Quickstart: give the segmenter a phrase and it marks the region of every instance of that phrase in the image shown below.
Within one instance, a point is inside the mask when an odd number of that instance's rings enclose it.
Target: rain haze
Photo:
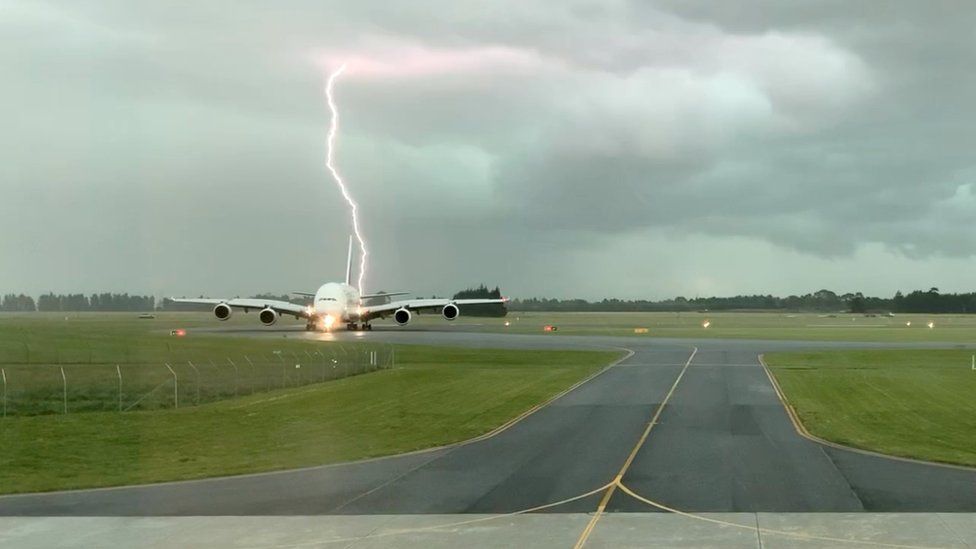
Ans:
[[[970,291],[976,251],[976,121],[973,117],[976,9],[964,2],[807,3],[787,10],[784,2],[703,3],[695,2],[339,2],[245,3],[7,2],[0,9],[0,110],[0,290],[27,293],[119,291],[165,295],[226,295],[307,290],[342,277],[350,215],[324,165],[329,114],[323,91],[329,70],[348,64],[335,89],[341,118],[335,161],[359,203],[371,255],[364,288],[444,295],[483,282],[515,297],[652,298],[759,293],[805,293],[822,288],[882,295],[936,286],[945,291]]]

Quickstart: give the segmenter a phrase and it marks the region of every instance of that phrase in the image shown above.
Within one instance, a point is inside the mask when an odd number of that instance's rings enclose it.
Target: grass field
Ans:
[[[792,340],[907,342],[943,342],[976,343],[976,315],[898,315],[894,317],[868,317],[844,313],[832,315],[806,313],[511,313],[505,318],[462,318],[456,321],[482,325],[485,330],[502,332],[543,334],[544,325],[553,325],[559,329],[550,335],[601,335],[643,337],[763,339]],[[426,323],[443,322],[439,317],[423,316],[419,320]],[[641,328],[647,329],[646,333],[636,333]],[[927,325],[930,321],[935,325],[930,329]],[[702,327],[707,320],[709,328]]]
[[[202,315],[163,315],[153,320],[138,320],[134,314],[91,314],[73,315],[26,314],[20,315],[0,315],[0,364],[4,394],[4,415],[25,415],[95,411],[148,410],[193,405],[280,388],[295,387],[373,371],[392,366],[393,352],[390,345],[344,344],[325,345],[296,338],[263,339],[189,335],[185,337],[169,336],[171,329],[196,325],[209,320]]]
[[[943,462],[976,466],[976,371],[971,370],[972,350],[874,350],[870,351],[833,351],[809,353],[775,353],[766,356],[766,361],[805,427],[814,435],[834,442],[893,455]]]
[[[5,493],[119,485],[283,469],[392,454],[455,442],[485,433],[601,368],[618,355],[608,352],[485,350],[397,345],[396,367],[311,385],[272,389],[187,408],[125,412],[112,411],[6,417],[0,420],[0,492]],[[309,344],[324,350],[339,344],[210,336],[178,338],[167,336],[169,326],[192,327],[195,321],[211,321],[199,315],[163,318],[143,323],[127,315],[99,315],[64,317],[11,315],[0,317],[0,349],[6,349],[4,369],[12,367],[11,361],[26,361],[25,340],[30,347],[31,361],[16,368],[53,368],[52,361],[60,360],[64,369],[93,367],[122,359],[130,370],[146,368],[158,370],[158,362],[168,360],[207,360],[231,353],[270,354],[275,350],[298,351]],[[357,347],[348,345],[347,355]]]

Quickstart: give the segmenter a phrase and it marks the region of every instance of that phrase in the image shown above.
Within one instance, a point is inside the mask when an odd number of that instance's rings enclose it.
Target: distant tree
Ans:
[[[50,293],[39,296],[37,303],[37,307],[38,311],[62,311],[61,297],[49,292]]]
[[[492,304],[466,305],[462,307],[462,315],[469,316],[494,317],[503,317],[507,315],[507,309],[504,303]],[[486,285],[482,284],[475,288],[469,288],[458,292],[454,294],[453,299],[498,299],[502,298],[500,289],[496,286],[493,290],[489,290]]]
[[[34,299],[32,297],[21,294],[5,294],[0,302],[0,311],[11,312],[32,312],[36,310]]]
[[[859,291],[858,293],[853,295],[847,300],[850,313],[863,313],[867,312],[867,302],[863,296]]]

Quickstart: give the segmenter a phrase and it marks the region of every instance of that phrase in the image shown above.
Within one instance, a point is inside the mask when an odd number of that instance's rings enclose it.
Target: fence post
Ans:
[[[187,362],[189,366],[193,369],[195,373],[196,383],[196,392],[195,405],[199,405],[200,401],[200,375],[198,370],[192,362],[188,360]]]
[[[2,376],[3,386],[2,398],[3,404],[3,417],[6,418],[7,406],[7,385],[5,371],[3,368],[0,368],[0,376]]]
[[[297,387],[301,385],[301,372],[299,367],[296,373],[297,377],[296,386]],[[295,361],[296,366],[300,366],[300,360],[296,353],[293,350],[291,353]]]
[[[316,355],[317,353],[322,359],[321,369],[322,375],[322,382],[324,382],[326,378],[326,360],[324,355],[320,351],[316,351]]]
[[[244,357],[247,362],[251,368],[251,374],[250,393],[254,395],[254,388],[256,373],[256,371],[252,361],[245,355]]]
[[[119,412],[122,412],[123,400],[122,392],[123,382],[120,367],[117,363],[116,368],[117,368],[118,384],[118,402]]]
[[[282,382],[281,386],[283,389],[286,385],[286,377],[287,373],[286,368],[285,361],[283,357],[283,353],[279,350],[273,352],[279,359],[281,363],[282,375]]]
[[[178,410],[178,378],[175,372],[167,362],[165,365],[169,371],[170,371],[174,378],[174,408]]]
[[[238,395],[239,376],[239,372],[238,368],[234,362],[230,357],[227,357],[227,361],[232,365],[235,371],[235,397],[239,396]]]
[[[314,383],[314,372],[311,371],[314,366],[314,356],[306,350],[303,352],[308,356],[309,360],[308,364],[309,368],[310,376],[310,383]]]
[[[63,382],[63,412],[66,416],[67,412],[67,391],[66,376],[63,367],[60,367],[60,370]]]

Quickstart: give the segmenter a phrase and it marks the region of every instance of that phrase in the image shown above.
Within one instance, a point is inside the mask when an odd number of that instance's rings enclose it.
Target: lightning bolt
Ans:
[[[350,208],[353,231],[360,247],[360,265],[358,279],[358,288],[361,294],[364,288],[363,283],[366,271],[366,264],[368,253],[365,240],[361,232],[358,215],[358,205],[349,192],[334,163],[335,140],[338,132],[339,124],[339,116],[333,94],[334,83],[346,68],[344,64],[329,75],[325,91],[328,105],[331,112],[331,121],[327,139],[327,157],[326,166],[331,173],[340,191]]]

